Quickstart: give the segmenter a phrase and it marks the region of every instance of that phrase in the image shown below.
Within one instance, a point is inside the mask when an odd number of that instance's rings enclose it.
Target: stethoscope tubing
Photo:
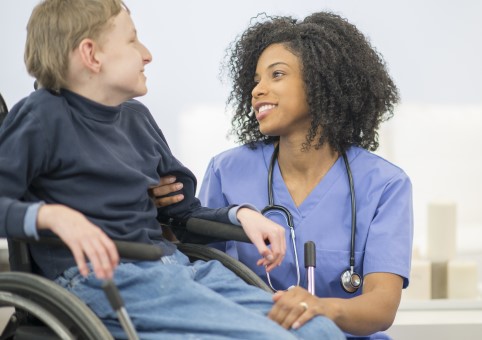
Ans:
[[[296,238],[294,226],[293,217],[289,210],[283,206],[274,204],[273,185],[273,175],[274,167],[279,151],[279,145],[276,145],[272,154],[268,171],[268,204],[261,212],[267,216],[274,211],[279,211],[285,217],[287,224],[290,229],[290,233],[295,260],[297,275],[297,284],[299,287],[300,281],[300,272],[299,263],[296,245]],[[350,275],[360,276],[354,272],[355,264],[355,248],[356,226],[356,202],[354,184],[352,173],[346,153],[343,151],[342,155],[344,162],[348,179],[350,191],[351,211],[351,233],[350,248],[349,271]],[[269,285],[274,291],[278,291],[273,286],[268,272],[266,272]],[[309,268],[309,273],[314,279],[314,268]],[[314,287],[309,287],[313,295],[314,293]],[[342,281],[342,287],[346,290],[343,284],[343,278]]]
[[[354,184],[352,173],[346,153],[342,154],[348,178],[350,191],[351,209],[351,230],[350,253],[350,268],[352,269],[352,273],[355,265],[355,248],[356,226],[356,204]]]

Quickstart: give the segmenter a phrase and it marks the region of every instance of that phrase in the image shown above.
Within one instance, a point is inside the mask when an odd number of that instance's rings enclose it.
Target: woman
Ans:
[[[385,330],[392,324],[400,301],[402,288],[407,287],[410,267],[413,227],[411,182],[401,169],[371,152],[378,148],[378,129],[381,122],[390,118],[399,99],[397,88],[388,73],[382,58],[358,29],[337,15],[323,12],[310,15],[301,22],[289,17],[269,17],[252,24],[232,46],[228,66],[234,85],[228,101],[234,106],[233,132],[241,146],[215,156],[210,162],[201,187],[200,198],[206,206],[217,207],[248,202],[276,221],[286,226],[287,250],[283,263],[268,274],[262,267],[256,266],[256,249],[250,244],[229,242],[222,246],[225,251],[248,265],[277,291],[273,298],[276,302],[269,316],[287,328],[298,327],[316,315],[326,315],[349,335],[366,336]],[[306,241],[314,241],[316,248],[315,296],[307,290],[306,273],[302,263],[303,247]],[[174,191],[175,179],[171,177],[163,180],[172,184],[159,188],[158,195]],[[177,195],[169,198],[159,197],[158,204],[167,204],[183,198]]]

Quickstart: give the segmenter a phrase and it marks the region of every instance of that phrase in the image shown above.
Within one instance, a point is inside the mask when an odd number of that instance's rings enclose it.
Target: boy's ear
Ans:
[[[98,47],[99,47],[97,43],[91,39],[85,39],[80,42],[78,50],[81,58],[84,65],[90,70],[95,73],[99,72],[101,67],[101,63],[96,54]]]

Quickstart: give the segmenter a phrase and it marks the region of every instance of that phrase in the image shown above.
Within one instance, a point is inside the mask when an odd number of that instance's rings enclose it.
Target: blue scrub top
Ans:
[[[362,276],[376,272],[386,272],[400,275],[404,280],[404,289],[408,284],[412,249],[413,227],[412,192],[410,179],[401,169],[382,158],[361,148],[352,147],[347,152],[354,182],[357,212],[355,251],[355,271]],[[316,245],[315,287],[317,296],[348,298],[361,294],[361,288],[354,294],[346,293],[341,287],[340,276],[349,266],[351,234],[351,209],[349,183],[343,159],[341,156],[300,206],[296,207],[283,180],[277,162],[273,172],[273,185],[274,203],[286,207],[293,215],[297,249],[301,274],[301,286],[307,287],[303,253],[305,241],[314,241]],[[222,207],[232,204],[251,203],[261,211],[268,203],[268,169],[274,146],[260,143],[255,150],[242,146],[226,151],[216,156],[211,160],[202,183],[199,197],[203,205],[214,208]],[[271,281],[275,289],[285,289],[296,283],[296,265],[289,230],[282,216],[269,215],[272,219],[286,227],[287,252],[283,263],[270,273]],[[228,242],[216,246],[244,263],[267,282],[265,268],[255,265],[260,255],[253,245],[240,242]]]

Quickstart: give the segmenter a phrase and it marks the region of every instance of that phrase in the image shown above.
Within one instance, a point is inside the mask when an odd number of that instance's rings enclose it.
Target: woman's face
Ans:
[[[272,44],[265,49],[258,59],[254,80],[256,84],[252,91],[252,105],[255,111],[257,119],[259,123],[261,133],[265,135],[272,136],[289,137],[295,135],[301,135],[304,141],[307,132],[310,127],[311,119],[307,102],[305,89],[302,72],[302,67],[299,58],[287,49],[281,44]]]

